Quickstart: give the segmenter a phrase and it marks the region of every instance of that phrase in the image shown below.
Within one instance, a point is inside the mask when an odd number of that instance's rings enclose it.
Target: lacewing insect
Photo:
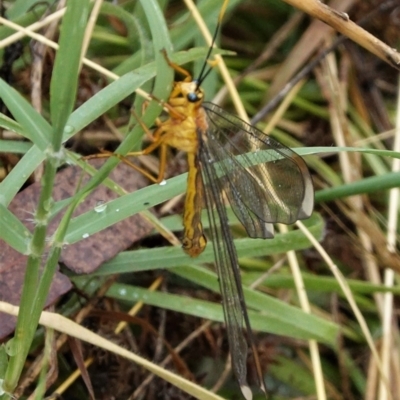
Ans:
[[[242,287],[238,259],[231,231],[229,227],[224,198],[227,198],[234,212],[251,238],[270,238],[274,236],[273,223],[291,224],[300,219],[308,218],[313,211],[314,191],[310,174],[303,159],[293,151],[257,129],[212,103],[203,102],[204,95],[201,85],[211,68],[207,69],[207,62],[211,53],[211,46],[199,78],[194,81],[189,72],[167,60],[172,69],[184,76],[184,80],[175,83],[168,101],[163,103],[168,113],[168,119],[158,123],[153,135],[143,126],[153,142],[141,152],[127,153],[127,156],[145,155],[160,149],[160,167],[158,177],[154,177],[117,154],[120,159],[142,172],[153,181],[158,183],[163,179],[168,146],[186,152],[188,160],[188,175],[184,214],[183,251],[195,258],[205,249],[207,242],[201,219],[202,206],[205,202],[210,225],[209,232],[214,252],[231,355],[233,371],[245,398],[250,399],[252,394],[247,382],[248,341],[253,352],[261,390],[266,390],[254,343]],[[228,0],[224,0],[213,42],[214,43]],[[109,157],[107,153],[88,157]],[[244,327],[247,332],[247,341],[243,331]]]

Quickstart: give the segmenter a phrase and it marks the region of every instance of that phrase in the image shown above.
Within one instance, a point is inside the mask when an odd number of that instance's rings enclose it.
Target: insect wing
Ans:
[[[251,330],[247,314],[236,252],[232,236],[228,223],[228,219],[222,197],[223,182],[212,159],[206,142],[201,141],[199,155],[203,180],[206,205],[210,226],[210,230],[220,288],[222,296],[222,301],[230,351],[231,353],[233,370],[246,400],[251,392],[247,383],[247,355],[248,349],[247,342],[243,334],[243,327],[246,326],[248,332],[251,336]]]
[[[233,115],[228,113],[212,103],[204,103],[204,108],[206,112],[208,128],[207,135],[207,146],[211,158],[218,163],[218,176],[234,212],[246,229],[250,237],[273,237],[273,230],[272,223],[281,223],[290,224],[299,219],[308,218],[312,212],[314,200],[314,192],[311,177],[307,167],[302,158],[290,149]]]

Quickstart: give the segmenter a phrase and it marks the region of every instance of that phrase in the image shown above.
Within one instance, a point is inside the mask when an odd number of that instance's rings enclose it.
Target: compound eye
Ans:
[[[197,102],[199,99],[198,95],[194,92],[192,92],[187,95],[187,98],[189,102]]]

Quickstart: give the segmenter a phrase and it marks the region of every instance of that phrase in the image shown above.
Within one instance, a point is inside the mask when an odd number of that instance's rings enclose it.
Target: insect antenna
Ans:
[[[216,28],[210,45],[204,62],[199,75],[198,79],[196,79],[197,83],[197,88],[199,88],[203,82],[212,70],[212,65],[207,71],[206,69],[209,60],[219,32],[220,30],[222,19],[225,13],[229,0],[224,0],[224,2],[219,14],[219,15]]]

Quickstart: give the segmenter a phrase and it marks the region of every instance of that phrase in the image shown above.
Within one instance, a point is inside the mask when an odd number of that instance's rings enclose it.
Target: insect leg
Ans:
[[[167,145],[163,144],[162,134],[164,130],[163,126],[160,126],[152,136],[151,134],[151,140],[153,141],[149,146],[144,149],[140,151],[133,152],[129,152],[125,155],[123,155],[105,150],[101,150],[101,153],[91,155],[83,157],[83,159],[87,160],[99,158],[103,158],[116,157],[127,165],[136,170],[142,174],[151,181],[155,183],[161,182],[164,176],[165,171],[167,150]],[[156,148],[160,147],[160,163],[159,172],[157,177],[155,177],[143,168],[131,162],[127,157],[134,157],[151,154]],[[142,125],[144,129],[149,129],[143,125]]]
[[[169,66],[179,73],[185,77],[184,81],[190,81],[192,80],[192,76],[191,75],[188,71],[177,64],[173,63],[169,58],[165,49],[163,49],[161,50],[165,59]]]

